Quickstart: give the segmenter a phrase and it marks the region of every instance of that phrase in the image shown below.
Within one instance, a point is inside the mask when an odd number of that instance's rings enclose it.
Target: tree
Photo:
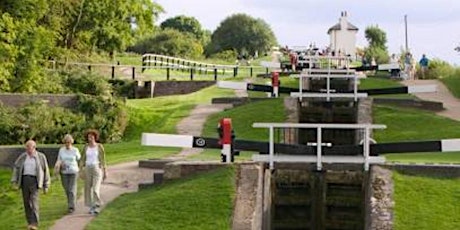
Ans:
[[[389,57],[386,45],[387,42],[386,33],[382,30],[376,26],[370,26],[365,29],[365,36],[369,44],[369,45],[365,50],[365,57],[368,62],[370,62],[374,58],[377,63],[388,63],[389,59]]]
[[[183,33],[177,30],[173,29],[166,29],[159,32],[153,36],[145,39],[129,49],[130,50],[139,53],[152,53],[173,56],[185,58],[196,58],[200,57],[203,53],[203,48],[200,42],[192,35],[188,33]]]
[[[256,51],[259,53],[263,53],[269,51],[271,46],[275,45],[277,43],[275,35],[268,24],[261,19],[255,19],[245,14],[236,14],[225,18],[211,36],[211,42],[207,49],[207,55],[218,53],[222,51],[235,49],[240,54],[245,54],[242,52],[249,52],[246,54],[253,55]]]
[[[200,23],[196,18],[192,17],[188,17],[184,15],[180,15],[172,18],[169,18],[164,21],[160,24],[161,29],[165,29],[169,28],[171,29],[175,29],[182,32],[189,33],[196,37],[200,41],[203,37],[204,33],[203,31]]]

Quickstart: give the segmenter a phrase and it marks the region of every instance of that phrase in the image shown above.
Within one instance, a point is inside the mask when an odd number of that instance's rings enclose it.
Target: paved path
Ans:
[[[189,116],[180,121],[176,127],[177,132],[182,135],[186,135],[201,136],[203,127],[208,117],[213,114],[218,113],[227,109],[232,108],[232,104],[206,104],[202,105],[197,105],[192,111]],[[190,148],[183,148],[181,152],[174,156],[170,157],[170,159],[182,159],[187,156],[201,153],[204,149]],[[235,90],[235,95],[238,97],[247,97],[248,95],[246,90]]]
[[[106,203],[100,208],[103,209],[105,205],[124,193],[134,192],[138,191],[138,183],[153,183],[153,173],[157,170],[142,168],[138,168],[138,161],[131,162],[114,165],[108,167],[108,179],[104,181],[101,187],[101,192],[102,200]],[[177,128],[179,134],[190,135],[201,135],[203,126],[208,116],[233,106],[224,104],[216,105],[207,104],[209,105],[199,105],[194,108],[189,116],[180,121]],[[49,229],[54,230],[83,230],[85,227],[94,217],[88,213],[89,209],[84,206],[83,195],[78,200],[76,206],[76,211],[72,214],[67,215],[56,221],[54,225]],[[191,154],[199,154],[201,149],[184,149],[177,155],[171,158],[184,158]],[[247,96],[246,91],[239,91],[239,90],[234,93],[239,97]]]
[[[455,120],[460,121],[460,100],[454,97],[443,83],[437,80],[407,80],[402,82],[405,86],[424,85],[429,85],[433,84],[437,85],[437,92],[431,93],[415,93],[414,95],[423,100],[431,101],[442,102],[445,110],[437,113],[438,115],[450,118]]]
[[[103,209],[106,204],[110,202],[120,195],[126,193],[137,192],[139,183],[153,182],[153,173],[156,171],[152,169],[138,168],[138,161],[132,162],[124,163],[108,167],[108,177],[106,181],[104,181],[101,187],[101,195],[104,202]],[[67,215],[56,221],[54,225],[49,229],[54,230],[83,230],[85,226],[95,217],[87,213],[90,210],[84,206],[83,196],[80,196],[77,202],[75,212],[72,214]]]

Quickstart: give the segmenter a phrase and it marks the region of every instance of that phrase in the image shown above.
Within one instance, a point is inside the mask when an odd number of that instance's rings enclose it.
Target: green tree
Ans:
[[[3,31],[0,34],[0,91],[10,91],[10,86],[9,82],[13,77],[13,72],[15,67],[15,63],[17,59],[19,46],[18,48],[14,43],[17,36],[17,24],[14,20],[8,13],[5,13],[0,16],[0,31]]]
[[[369,44],[369,45],[365,50],[365,57],[368,62],[372,62],[370,61],[374,58],[378,64],[383,63],[388,63],[389,59],[389,56],[388,51],[386,45],[387,42],[386,33],[378,27],[376,26],[370,26],[365,29],[365,36]]]
[[[152,53],[173,56],[187,58],[196,58],[200,57],[203,53],[203,48],[200,42],[192,35],[188,33],[183,33],[177,30],[173,29],[166,29],[162,30],[153,36],[145,39],[129,49],[130,50],[139,53]]]
[[[207,55],[211,55],[222,51],[235,49],[240,54],[245,54],[242,52],[248,52],[249,55],[253,55],[255,52],[262,53],[269,51],[270,47],[277,43],[275,35],[268,24],[261,19],[255,19],[248,15],[244,14],[235,14],[224,19],[212,35],[210,44],[207,48]]]
[[[200,23],[196,18],[192,17],[188,17],[184,15],[180,15],[172,18],[169,18],[164,21],[160,24],[161,29],[165,29],[169,28],[171,29],[175,29],[182,32],[189,33],[193,35],[199,40],[203,39],[204,33]]]

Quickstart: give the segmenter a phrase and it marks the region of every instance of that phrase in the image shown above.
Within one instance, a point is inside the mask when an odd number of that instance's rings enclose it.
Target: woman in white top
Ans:
[[[84,193],[85,201],[85,205],[90,208],[89,213],[94,215],[99,213],[99,208],[102,204],[100,196],[100,188],[102,181],[106,179],[107,175],[106,168],[105,155],[105,151],[101,143],[97,143],[99,136],[99,132],[96,130],[89,130],[86,135],[88,143],[84,146],[83,151],[82,159],[79,166],[86,168],[84,169],[85,175],[85,189]]]
[[[73,146],[74,139],[70,134],[66,134],[63,139],[64,146],[59,149],[58,158],[55,165],[55,173],[60,172],[62,185],[66,194],[67,198],[68,208],[69,213],[73,213],[75,209],[76,198],[77,192],[77,177],[79,170],[78,162],[81,157],[79,150]]]

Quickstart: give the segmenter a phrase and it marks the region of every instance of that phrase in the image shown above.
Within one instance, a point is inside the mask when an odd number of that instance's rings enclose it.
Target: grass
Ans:
[[[230,96],[234,95],[232,90],[219,89],[213,86],[194,93],[185,95],[160,97],[149,99],[140,99],[128,100],[127,105],[129,109],[129,123],[124,138],[123,142],[105,145],[108,163],[111,164],[150,158],[160,158],[177,153],[181,149],[177,148],[168,148],[141,146],[140,140],[142,132],[169,133],[176,133],[176,124],[182,119],[188,116],[192,109],[198,104],[206,104],[210,103],[212,98],[218,95]]]
[[[460,98],[460,76],[456,75],[457,76],[452,76],[445,78],[441,78],[440,80],[446,85],[449,90],[455,97]],[[460,71],[456,71],[459,72],[460,74]]]
[[[0,226],[4,229],[25,229],[27,225],[25,217],[21,194],[21,191],[17,190],[13,190],[10,184],[11,173],[12,173],[10,169],[0,168]],[[48,193],[44,195],[41,190],[39,195],[40,203],[40,229],[47,229],[53,225],[54,221],[67,213],[67,201],[62,187],[60,181],[52,179],[51,186]],[[79,188],[82,188],[82,182],[79,180]]]
[[[460,202],[460,179],[439,179],[424,177],[418,177],[403,175],[394,172],[393,177],[395,188],[394,198],[395,204],[395,212],[394,229],[399,230],[420,230],[443,229],[449,230],[460,229],[460,206],[458,205]]]
[[[424,140],[435,140],[456,138],[460,138],[460,134],[458,131],[460,128],[460,122],[446,118],[438,116],[430,112],[413,109],[407,109],[388,106],[374,106],[373,110],[374,124],[383,124],[387,125],[387,129],[383,130],[376,130],[374,136],[378,142],[394,142]],[[460,163],[460,152],[453,152],[449,153],[424,153],[386,154],[385,156],[389,161],[412,162],[424,162],[447,163]]]
[[[439,116],[431,112],[413,109],[401,108],[380,105],[376,106],[374,104],[373,112],[374,124],[386,124],[388,129],[375,131],[375,137],[377,141],[382,142],[408,141],[415,140],[435,140],[451,138],[460,138],[460,122]]]
[[[130,117],[129,124],[123,142],[111,144],[104,144],[107,154],[107,160],[109,164],[131,161],[148,158],[158,158],[177,153],[179,148],[166,148],[141,146],[140,142],[141,132],[175,133],[175,127],[178,121],[188,115],[196,104],[210,103],[212,97],[219,95],[233,95],[233,91],[210,87],[198,92],[186,95],[170,97],[161,97],[149,99],[128,100],[128,105]],[[0,226],[5,229],[21,229],[26,227],[26,223],[19,191],[13,191],[10,186],[11,171],[7,169],[0,169]],[[53,181],[49,194],[40,196],[41,229],[47,229],[53,224],[55,220],[66,214],[66,199],[60,182]]]
[[[110,204],[102,211],[98,217],[91,222],[87,228],[88,230],[111,229],[130,229],[134,230],[163,229],[198,229],[202,230],[227,229],[231,229],[231,220],[232,216],[235,187],[235,173],[233,167],[229,167],[208,173],[168,182],[165,184],[152,188],[143,190],[137,193],[123,195]]]
[[[284,109],[283,99],[278,98],[276,99],[271,99],[252,103],[241,106],[210,116],[204,126],[203,131],[203,136],[213,137],[217,137],[216,127],[221,118],[232,118],[232,125],[237,139],[256,140],[267,140],[268,136],[268,129],[252,128],[252,124],[256,122],[282,122],[286,120],[286,113]]]

